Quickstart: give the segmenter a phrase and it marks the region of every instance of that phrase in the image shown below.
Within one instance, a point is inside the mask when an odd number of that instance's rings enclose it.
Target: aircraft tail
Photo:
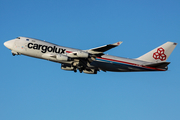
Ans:
[[[171,42],[167,42],[162,45],[143,55],[136,59],[139,60],[150,62],[156,63],[165,62],[168,58],[174,49],[176,47],[177,43]]]

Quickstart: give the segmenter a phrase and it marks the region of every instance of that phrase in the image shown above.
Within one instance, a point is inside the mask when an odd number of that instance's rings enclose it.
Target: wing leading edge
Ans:
[[[118,46],[123,42],[121,41],[117,42],[113,44],[110,44],[102,46],[95,48],[91,48],[93,49],[85,50],[89,53],[94,54],[102,54],[102,53],[111,49]]]

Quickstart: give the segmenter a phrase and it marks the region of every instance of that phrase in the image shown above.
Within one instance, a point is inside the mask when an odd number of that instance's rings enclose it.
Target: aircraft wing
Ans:
[[[94,54],[102,54],[102,53],[111,49],[118,46],[123,42],[121,41],[118,42],[113,44],[110,44],[102,46],[95,48],[91,48],[93,49],[85,50],[89,53]]]

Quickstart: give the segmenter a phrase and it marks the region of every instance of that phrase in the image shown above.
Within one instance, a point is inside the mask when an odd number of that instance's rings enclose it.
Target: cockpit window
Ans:
[[[17,39],[20,39],[20,37],[17,37]]]

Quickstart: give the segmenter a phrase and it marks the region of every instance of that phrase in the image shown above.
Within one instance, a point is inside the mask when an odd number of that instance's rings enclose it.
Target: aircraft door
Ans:
[[[22,52],[26,51],[26,49],[23,41],[21,40],[16,40],[14,46],[15,50],[16,50],[21,53]]]

